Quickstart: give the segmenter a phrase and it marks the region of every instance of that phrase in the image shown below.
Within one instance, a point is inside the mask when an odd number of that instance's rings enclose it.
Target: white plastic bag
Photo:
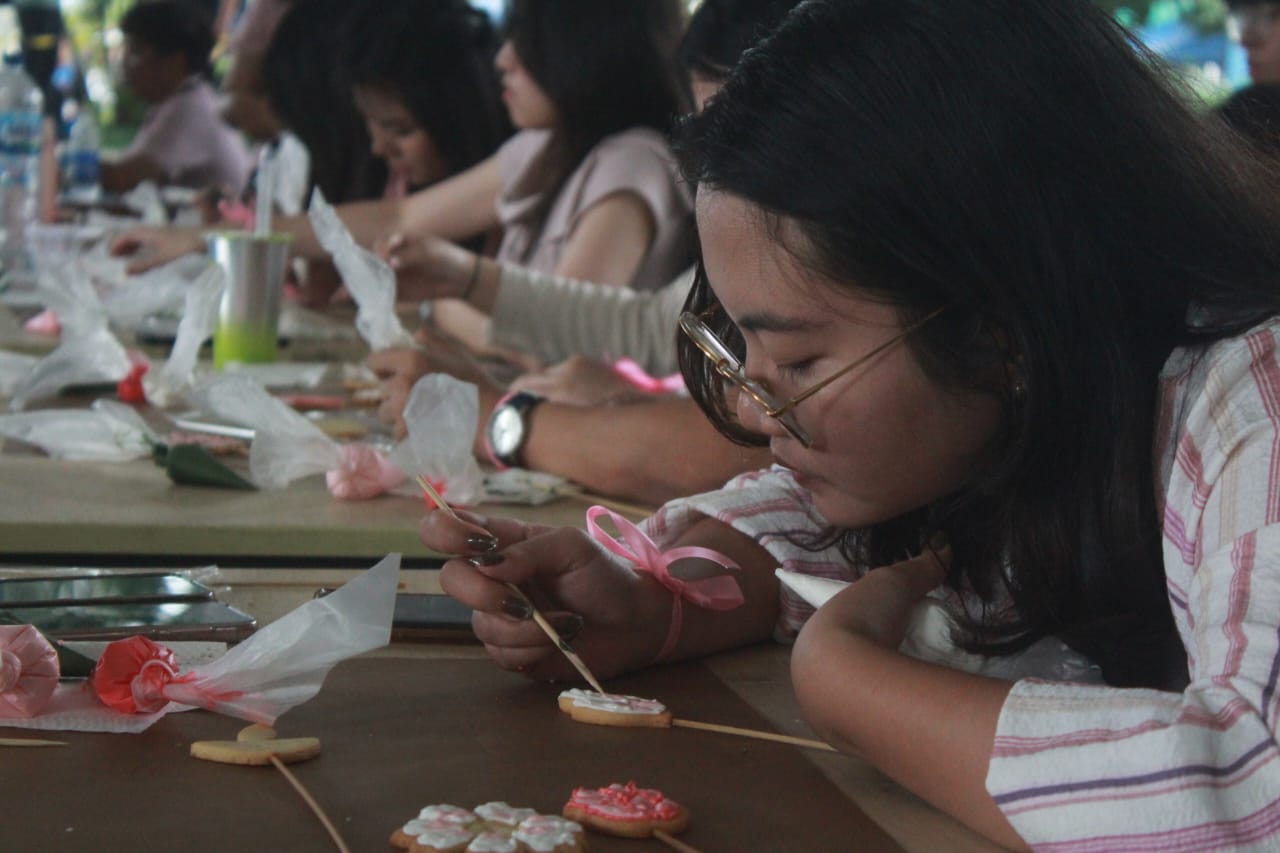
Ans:
[[[107,461],[126,461],[151,456],[153,445],[160,440],[132,408],[113,400],[99,399],[88,409],[54,409],[0,415],[0,435],[39,446],[51,457],[72,460]]]
[[[309,216],[319,242],[331,254],[346,287],[357,306],[356,327],[373,351],[402,346],[417,346],[405,330],[395,312],[396,281],[394,270],[375,254],[357,245],[349,231],[320,191],[315,189],[309,210]]]
[[[476,386],[439,373],[423,376],[415,384],[403,409],[408,436],[392,451],[391,458],[404,472],[427,477],[450,503],[469,505],[477,503],[484,497],[483,474],[472,453],[478,417],[478,392]]]
[[[73,262],[41,264],[38,291],[42,301],[57,313],[62,326],[62,343],[48,356],[40,360],[14,391],[10,404],[10,411],[20,411],[32,400],[53,396],[69,385],[120,381],[128,374],[131,364],[125,349],[109,330],[107,315],[90,281]]]
[[[305,603],[259,631],[214,662],[190,670],[181,681],[172,682],[164,689],[164,698],[271,726],[280,715],[318,693],[329,670],[338,662],[389,644],[400,565],[400,554],[392,554],[332,594]]]
[[[302,477],[325,472],[341,463],[342,449],[317,426],[273,396],[247,375],[224,373],[199,381],[189,397],[201,410],[255,430],[250,452],[250,473],[252,482],[264,489],[279,489]]]
[[[220,266],[211,264],[186,288],[185,307],[169,357],[161,368],[151,370],[142,377],[143,387],[148,403],[165,408],[179,401],[195,382],[195,371],[201,346],[212,334],[217,322],[221,298],[226,286],[226,275]]]
[[[36,356],[0,350],[0,396],[8,397],[16,391],[35,367],[40,359]]]
[[[289,709],[315,696],[331,668],[337,663],[386,645],[390,640],[400,562],[399,554],[392,554],[327,597],[309,601],[260,630],[216,660],[173,674],[174,681],[135,685],[139,697],[150,707],[150,698],[164,704],[155,712],[128,714],[107,707],[84,685],[60,685],[47,709],[35,717],[4,721],[6,726],[30,729],[134,733],[142,731],[166,714],[201,706],[226,715],[269,725]],[[149,697],[146,690],[159,686],[159,697]]]

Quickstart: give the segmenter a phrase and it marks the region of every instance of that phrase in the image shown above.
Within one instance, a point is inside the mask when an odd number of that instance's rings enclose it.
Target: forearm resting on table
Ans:
[[[672,397],[627,404],[584,407],[545,402],[533,410],[529,437],[524,453],[526,467],[563,476],[596,493],[656,505],[674,498],[716,489],[737,474],[769,465],[767,449],[740,447],[718,434],[692,400]]]
[[[792,655],[792,681],[806,719],[823,738],[841,750],[861,756],[909,790],[1003,846],[1021,850],[1027,848],[986,791],[985,780],[998,717],[1011,685],[1006,682],[972,675],[910,658],[855,632],[820,624],[827,614],[817,612],[798,639]]]

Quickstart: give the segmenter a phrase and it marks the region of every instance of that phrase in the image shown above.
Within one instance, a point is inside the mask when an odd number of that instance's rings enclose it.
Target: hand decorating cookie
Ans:
[[[561,693],[558,700],[560,709],[577,721],[599,725],[631,727],[671,727],[673,714],[662,704],[654,700],[619,694],[605,694],[574,688]]]
[[[479,806],[473,811],[446,804],[426,806],[417,816],[395,831],[390,840],[393,846],[411,853],[584,853],[586,845],[582,826],[559,816],[538,814],[534,809],[512,807],[503,802],[490,802]]]
[[[666,798],[662,791],[637,787],[633,781],[623,785],[615,783],[600,789],[575,788],[562,813],[564,817],[608,834],[633,838],[650,837],[656,830],[675,835],[687,830],[690,819],[689,811],[680,804]]]

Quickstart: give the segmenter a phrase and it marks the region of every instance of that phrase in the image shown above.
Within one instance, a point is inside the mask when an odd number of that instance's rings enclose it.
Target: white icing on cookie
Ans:
[[[516,853],[519,849],[519,844],[515,838],[506,832],[498,831],[485,831],[476,836],[466,848],[467,853]]]
[[[534,809],[513,807],[504,802],[489,802],[475,808],[475,812],[480,818],[509,826],[514,826],[524,820],[538,814]]]
[[[646,715],[659,715],[666,712],[666,706],[655,700],[620,694],[606,694],[575,688],[560,693],[561,698],[568,698],[574,706],[608,713]]]
[[[442,849],[452,848],[465,843],[473,838],[473,834],[466,826],[443,820],[433,821],[412,821],[404,827],[405,833],[415,838],[417,845]]]
[[[424,807],[419,814],[417,819],[427,821],[440,820],[460,824],[469,824],[477,820],[476,814],[469,810],[448,804],[437,804]]]
[[[577,843],[583,831],[578,823],[553,815],[536,815],[521,822],[512,837],[524,844],[536,853],[551,853],[562,845],[571,845]]]

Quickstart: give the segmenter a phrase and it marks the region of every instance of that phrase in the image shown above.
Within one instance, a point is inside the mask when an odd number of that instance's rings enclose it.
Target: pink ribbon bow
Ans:
[[[587,529],[593,538],[611,552],[633,563],[635,571],[650,574],[663,586],[674,593],[671,625],[666,642],[656,658],[661,660],[674,650],[680,636],[682,621],[682,601],[687,600],[699,608],[718,611],[732,610],[744,604],[745,598],[737,580],[725,574],[686,582],[670,574],[670,565],[679,560],[692,558],[708,560],[728,570],[740,570],[739,566],[727,556],[708,548],[689,546],[664,551],[635,524],[605,507],[596,505],[586,512]],[[596,519],[603,515],[611,519],[621,537],[621,542],[600,527]]]

